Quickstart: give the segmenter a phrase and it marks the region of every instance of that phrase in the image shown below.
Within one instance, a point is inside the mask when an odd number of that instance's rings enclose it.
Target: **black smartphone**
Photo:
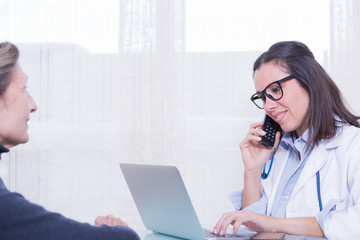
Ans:
[[[280,125],[270,117],[267,115],[265,115],[265,118],[264,123],[262,129],[266,132],[266,136],[262,136],[262,138],[260,142],[266,147],[268,147],[270,148],[274,146],[275,140],[276,132],[280,131],[280,132],[282,131]]]

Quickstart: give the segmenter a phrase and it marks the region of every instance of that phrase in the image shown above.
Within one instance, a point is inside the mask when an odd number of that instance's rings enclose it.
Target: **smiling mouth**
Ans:
[[[286,113],[285,111],[280,114],[276,116],[275,120],[277,121],[283,117]]]

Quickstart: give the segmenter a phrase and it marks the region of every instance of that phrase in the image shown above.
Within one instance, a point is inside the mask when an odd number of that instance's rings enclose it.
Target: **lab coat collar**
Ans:
[[[322,139],[318,144],[318,146],[323,144],[327,150],[333,148],[335,148],[341,145],[342,145],[343,139],[343,135],[342,137],[341,133],[345,124],[341,123],[337,116],[335,118],[337,129],[335,136],[330,139]],[[285,132],[284,135],[281,140],[280,144],[283,148],[287,150],[290,146],[294,149],[295,149],[294,142],[295,138],[294,137],[294,132]],[[306,144],[308,140],[310,132],[308,128],[300,137],[300,140]],[[310,148],[313,148],[313,144],[311,144]]]

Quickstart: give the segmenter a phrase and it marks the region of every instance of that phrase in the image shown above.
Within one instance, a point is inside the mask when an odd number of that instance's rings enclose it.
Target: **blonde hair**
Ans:
[[[10,77],[11,73],[19,58],[19,51],[17,47],[13,44],[9,42],[2,42],[4,43],[0,43],[0,96],[4,93],[8,86],[11,78]]]

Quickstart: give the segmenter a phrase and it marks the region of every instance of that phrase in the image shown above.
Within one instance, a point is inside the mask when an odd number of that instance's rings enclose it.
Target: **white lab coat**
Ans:
[[[349,125],[344,125],[342,129],[338,131],[338,134],[331,139],[321,141],[318,146],[314,148],[307,161],[301,173],[290,197],[286,210],[286,217],[303,217],[316,216],[320,213],[317,192],[316,172],[320,169],[320,183],[322,203],[324,208],[323,213],[333,209],[327,214],[323,214],[324,219],[323,228],[325,235],[328,239],[360,239],[360,129]],[[273,168],[268,178],[262,181],[262,189],[268,200],[267,213],[269,215],[271,211],[274,200],[289,152],[279,146],[279,148],[274,158]]]

